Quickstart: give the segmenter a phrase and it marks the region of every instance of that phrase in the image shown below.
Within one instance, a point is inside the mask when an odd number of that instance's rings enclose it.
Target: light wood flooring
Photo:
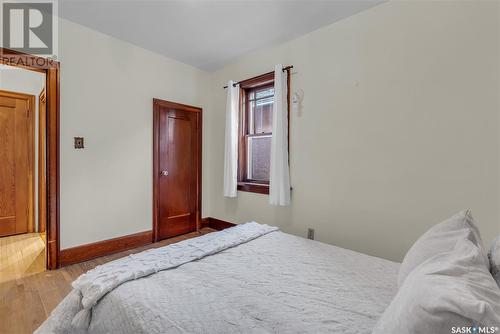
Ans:
[[[45,245],[44,236],[38,233],[23,234],[5,237],[0,238],[0,283],[2,283],[45,271]]]
[[[161,241],[157,243],[127,251],[68,266],[58,270],[37,272],[37,265],[29,266],[12,264],[8,265],[10,272],[10,279],[0,280],[0,334],[17,334],[32,333],[47,318],[50,313],[71,290],[71,284],[77,277],[96,266],[130,254],[139,252],[146,249],[159,247],[215,231],[209,228],[205,228],[200,231]],[[4,251],[0,243],[0,263],[14,263],[16,260],[9,260],[11,254]],[[24,254],[36,253],[36,250],[24,250]],[[19,273],[12,269],[19,269]]]

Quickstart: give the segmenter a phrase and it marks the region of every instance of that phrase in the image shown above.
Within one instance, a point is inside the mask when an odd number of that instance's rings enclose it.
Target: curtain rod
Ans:
[[[288,71],[292,69],[293,67],[293,65],[289,65],[291,66],[287,66],[282,69],[283,73],[285,71]],[[233,83],[233,87],[235,87],[239,84],[240,84],[241,81],[238,81],[240,82]],[[228,87],[227,85],[222,88],[226,89]],[[246,81],[247,80],[242,80],[242,81]],[[248,80],[250,79],[246,79]]]

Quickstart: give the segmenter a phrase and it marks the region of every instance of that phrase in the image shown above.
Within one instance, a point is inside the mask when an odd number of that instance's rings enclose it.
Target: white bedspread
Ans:
[[[276,231],[196,261],[186,263],[174,269],[161,271],[149,276],[128,281],[110,290],[93,308],[88,333],[370,333],[375,323],[396,293],[396,281],[399,264]],[[72,308],[80,290],[75,289],[56,309],[46,323],[39,329],[39,333],[78,333],[75,329],[67,326],[73,319]],[[89,274],[86,278],[74,282],[91,282]]]

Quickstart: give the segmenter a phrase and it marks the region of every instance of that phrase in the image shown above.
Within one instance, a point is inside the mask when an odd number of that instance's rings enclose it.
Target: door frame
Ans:
[[[59,231],[60,225],[60,193],[59,189],[60,183],[60,151],[59,153],[60,130],[60,62],[51,59],[27,54],[0,47],[0,63],[11,66],[20,67],[28,70],[45,73],[46,79],[46,135],[47,139],[46,144],[47,174],[46,172],[47,192],[47,215],[46,238],[46,263],[47,269],[57,269],[60,265],[60,235]]]
[[[163,100],[154,98],[153,101],[153,215],[152,242],[158,242],[159,214],[159,197],[158,193],[159,189],[159,175],[160,171],[159,164],[159,155],[160,115],[160,107],[170,108],[188,112],[193,112],[198,114],[197,123],[198,147],[198,151],[196,154],[198,158],[197,171],[197,177],[196,206],[196,230],[198,231],[201,226],[202,190],[202,108],[187,105]]]
[[[31,233],[35,232],[35,160],[35,128],[36,102],[36,96],[29,94],[10,91],[0,89],[0,95],[16,99],[25,100],[27,105],[29,116],[29,124],[28,141],[29,149],[28,178],[29,191],[28,210],[28,220],[27,233]]]
[[[47,206],[46,167],[46,153],[45,149],[46,137],[46,127],[47,114],[46,101],[46,89],[45,86],[40,93],[38,99],[38,134],[37,132],[38,140],[38,181],[37,179],[38,187],[38,227],[37,232],[42,233],[46,233],[47,213]],[[42,102],[44,106],[42,111]]]

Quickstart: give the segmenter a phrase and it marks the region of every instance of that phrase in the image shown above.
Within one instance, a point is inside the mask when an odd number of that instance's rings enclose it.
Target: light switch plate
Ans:
[[[83,149],[84,147],[84,138],[82,137],[74,137],[74,148],[77,149]]]

